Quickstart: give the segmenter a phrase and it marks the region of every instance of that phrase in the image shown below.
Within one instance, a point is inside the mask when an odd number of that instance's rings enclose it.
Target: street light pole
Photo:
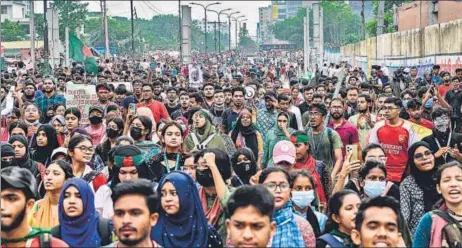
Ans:
[[[238,35],[237,31],[238,29],[238,19],[241,18],[245,17],[245,15],[243,15],[233,18],[235,22],[235,49],[237,49],[238,43],[237,45]]]
[[[229,51],[231,51],[231,19],[232,15],[239,14],[240,12],[241,11],[237,11],[229,14],[224,14],[227,15],[228,19],[228,36],[229,36],[228,38],[229,42],[228,47],[229,45]]]
[[[205,17],[204,21],[205,39],[205,52],[207,52],[207,8],[213,5],[217,5],[222,3],[218,2],[210,3],[210,4],[203,6],[205,5],[201,4],[192,2],[189,4],[193,5],[197,5],[200,6],[204,8]]]
[[[218,52],[221,52],[221,26],[220,15],[222,14],[226,14],[222,12],[224,12],[232,10],[231,8],[227,8],[227,9],[222,10],[218,12],[219,11],[212,10],[208,10],[215,13],[218,15]]]

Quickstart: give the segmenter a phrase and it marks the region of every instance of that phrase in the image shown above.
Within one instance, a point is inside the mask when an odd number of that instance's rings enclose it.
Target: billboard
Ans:
[[[278,20],[278,14],[279,16],[278,9],[278,5],[272,5],[272,20]]]

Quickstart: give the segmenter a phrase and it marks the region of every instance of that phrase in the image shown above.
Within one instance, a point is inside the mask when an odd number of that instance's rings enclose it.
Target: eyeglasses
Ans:
[[[389,107],[384,106],[384,107],[381,108],[386,111],[391,111],[395,109],[400,109],[396,107],[387,106]]]
[[[78,147],[74,147],[80,149],[81,151],[85,153],[90,152],[88,153],[93,153],[95,149],[93,147],[89,147],[82,146]]]
[[[268,189],[272,191],[277,191],[275,190],[279,187],[281,191],[288,191],[290,188],[290,184],[286,183],[279,184],[271,183],[266,183],[268,184],[264,184]]]
[[[417,153],[414,155],[414,159],[418,160],[420,161],[424,159],[424,155],[426,157],[432,156],[433,155],[431,151],[428,150],[423,153]]]

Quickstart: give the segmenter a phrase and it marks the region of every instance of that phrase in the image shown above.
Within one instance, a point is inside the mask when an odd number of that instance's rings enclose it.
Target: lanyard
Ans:
[[[169,172],[170,174],[170,165],[167,158],[166,152],[164,152],[164,156],[165,166],[168,174]],[[179,170],[179,166],[180,154],[177,154],[176,159],[174,171],[175,171]]]
[[[446,147],[450,146],[450,143],[452,135],[452,131],[450,131]],[[440,143],[437,138],[438,137],[434,137],[434,138],[439,149],[441,149],[441,147]],[[447,153],[443,155],[443,157],[446,164]]]
[[[310,126],[310,131],[309,129],[311,136],[312,141],[313,139],[313,154],[317,154],[319,149],[320,148],[323,137],[324,134],[326,130],[325,129],[324,127],[321,133],[321,135],[318,141],[319,142],[315,142],[313,131],[311,127]]]

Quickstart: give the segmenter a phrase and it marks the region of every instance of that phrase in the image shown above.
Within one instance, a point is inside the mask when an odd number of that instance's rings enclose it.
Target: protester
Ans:
[[[35,200],[37,184],[32,174],[27,169],[16,167],[9,167],[1,169],[1,216],[1,227],[2,247],[6,247],[10,246],[17,247],[25,247],[28,245],[32,247],[69,247],[65,242],[56,238],[50,236],[46,230],[38,228],[32,227],[28,224],[27,216],[31,215]]]
[[[51,155],[54,149],[58,148],[59,146],[57,138],[56,130],[52,126],[48,124],[44,124],[37,129],[37,133],[35,137],[34,142],[32,145],[31,155],[32,159],[46,166],[51,162]]]
[[[149,117],[142,115],[139,116],[135,117],[128,122],[125,123],[124,134],[129,133],[130,137],[135,140],[135,145],[139,147],[143,151],[145,158],[149,158],[159,153],[160,148],[156,145],[154,141],[150,140],[151,134],[153,131],[153,124],[149,118]]]
[[[161,205],[159,209],[159,218],[156,225],[152,230],[150,237],[163,247],[223,247],[222,241],[215,228],[209,225],[203,211],[197,188],[192,178],[185,173],[177,171],[173,171],[162,178],[157,189],[157,194],[160,198]]]
[[[249,184],[250,182],[250,178],[256,174],[259,169],[253,153],[249,148],[239,148],[236,152],[231,159],[232,168],[235,174],[232,179],[232,185],[236,187]]]
[[[289,118],[290,118],[288,114],[284,112],[280,112],[277,116],[276,121],[277,119],[277,124],[271,128],[265,136],[264,143],[264,153],[262,161],[262,168],[272,167],[274,163],[273,160],[273,150],[275,145],[280,141],[285,140],[289,140],[291,134],[296,131],[289,126]]]
[[[185,138],[185,145],[186,151],[190,152],[199,151],[208,148],[225,149],[224,139],[218,134],[218,130],[213,126],[211,119],[210,113],[203,109],[198,109],[193,113],[192,117],[194,130]]]
[[[257,164],[260,169],[262,161],[263,153],[263,141],[261,133],[257,131],[252,121],[252,114],[246,108],[240,111],[236,124],[232,130],[230,134],[234,144],[237,149],[245,147],[251,149],[254,155],[257,159]]]
[[[43,185],[46,193],[43,199],[39,200],[35,203],[29,216],[29,224],[34,227],[43,228],[51,228],[59,224],[58,208],[59,204],[59,199],[63,185],[66,181],[74,176],[71,165],[65,161],[58,160],[52,162],[46,169]]]
[[[100,156],[102,160],[106,163],[108,159],[108,152],[113,148],[116,146],[116,142],[117,138],[121,136],[123,133],[124,123],[122,119],[116,117],[107,121],[107,126],[105,131],[106,135],[106,139],[101,143],[96,145],[95,153]]]
[[[100,106],[90,106],[89,111],[89,117],[90,125],[89,125],[85,128],[88,133],[89,133],[91,138],[92,138],[95,149],[97,147],[96,146],[106,139],[106,128],[103,122],[104,109]]]

